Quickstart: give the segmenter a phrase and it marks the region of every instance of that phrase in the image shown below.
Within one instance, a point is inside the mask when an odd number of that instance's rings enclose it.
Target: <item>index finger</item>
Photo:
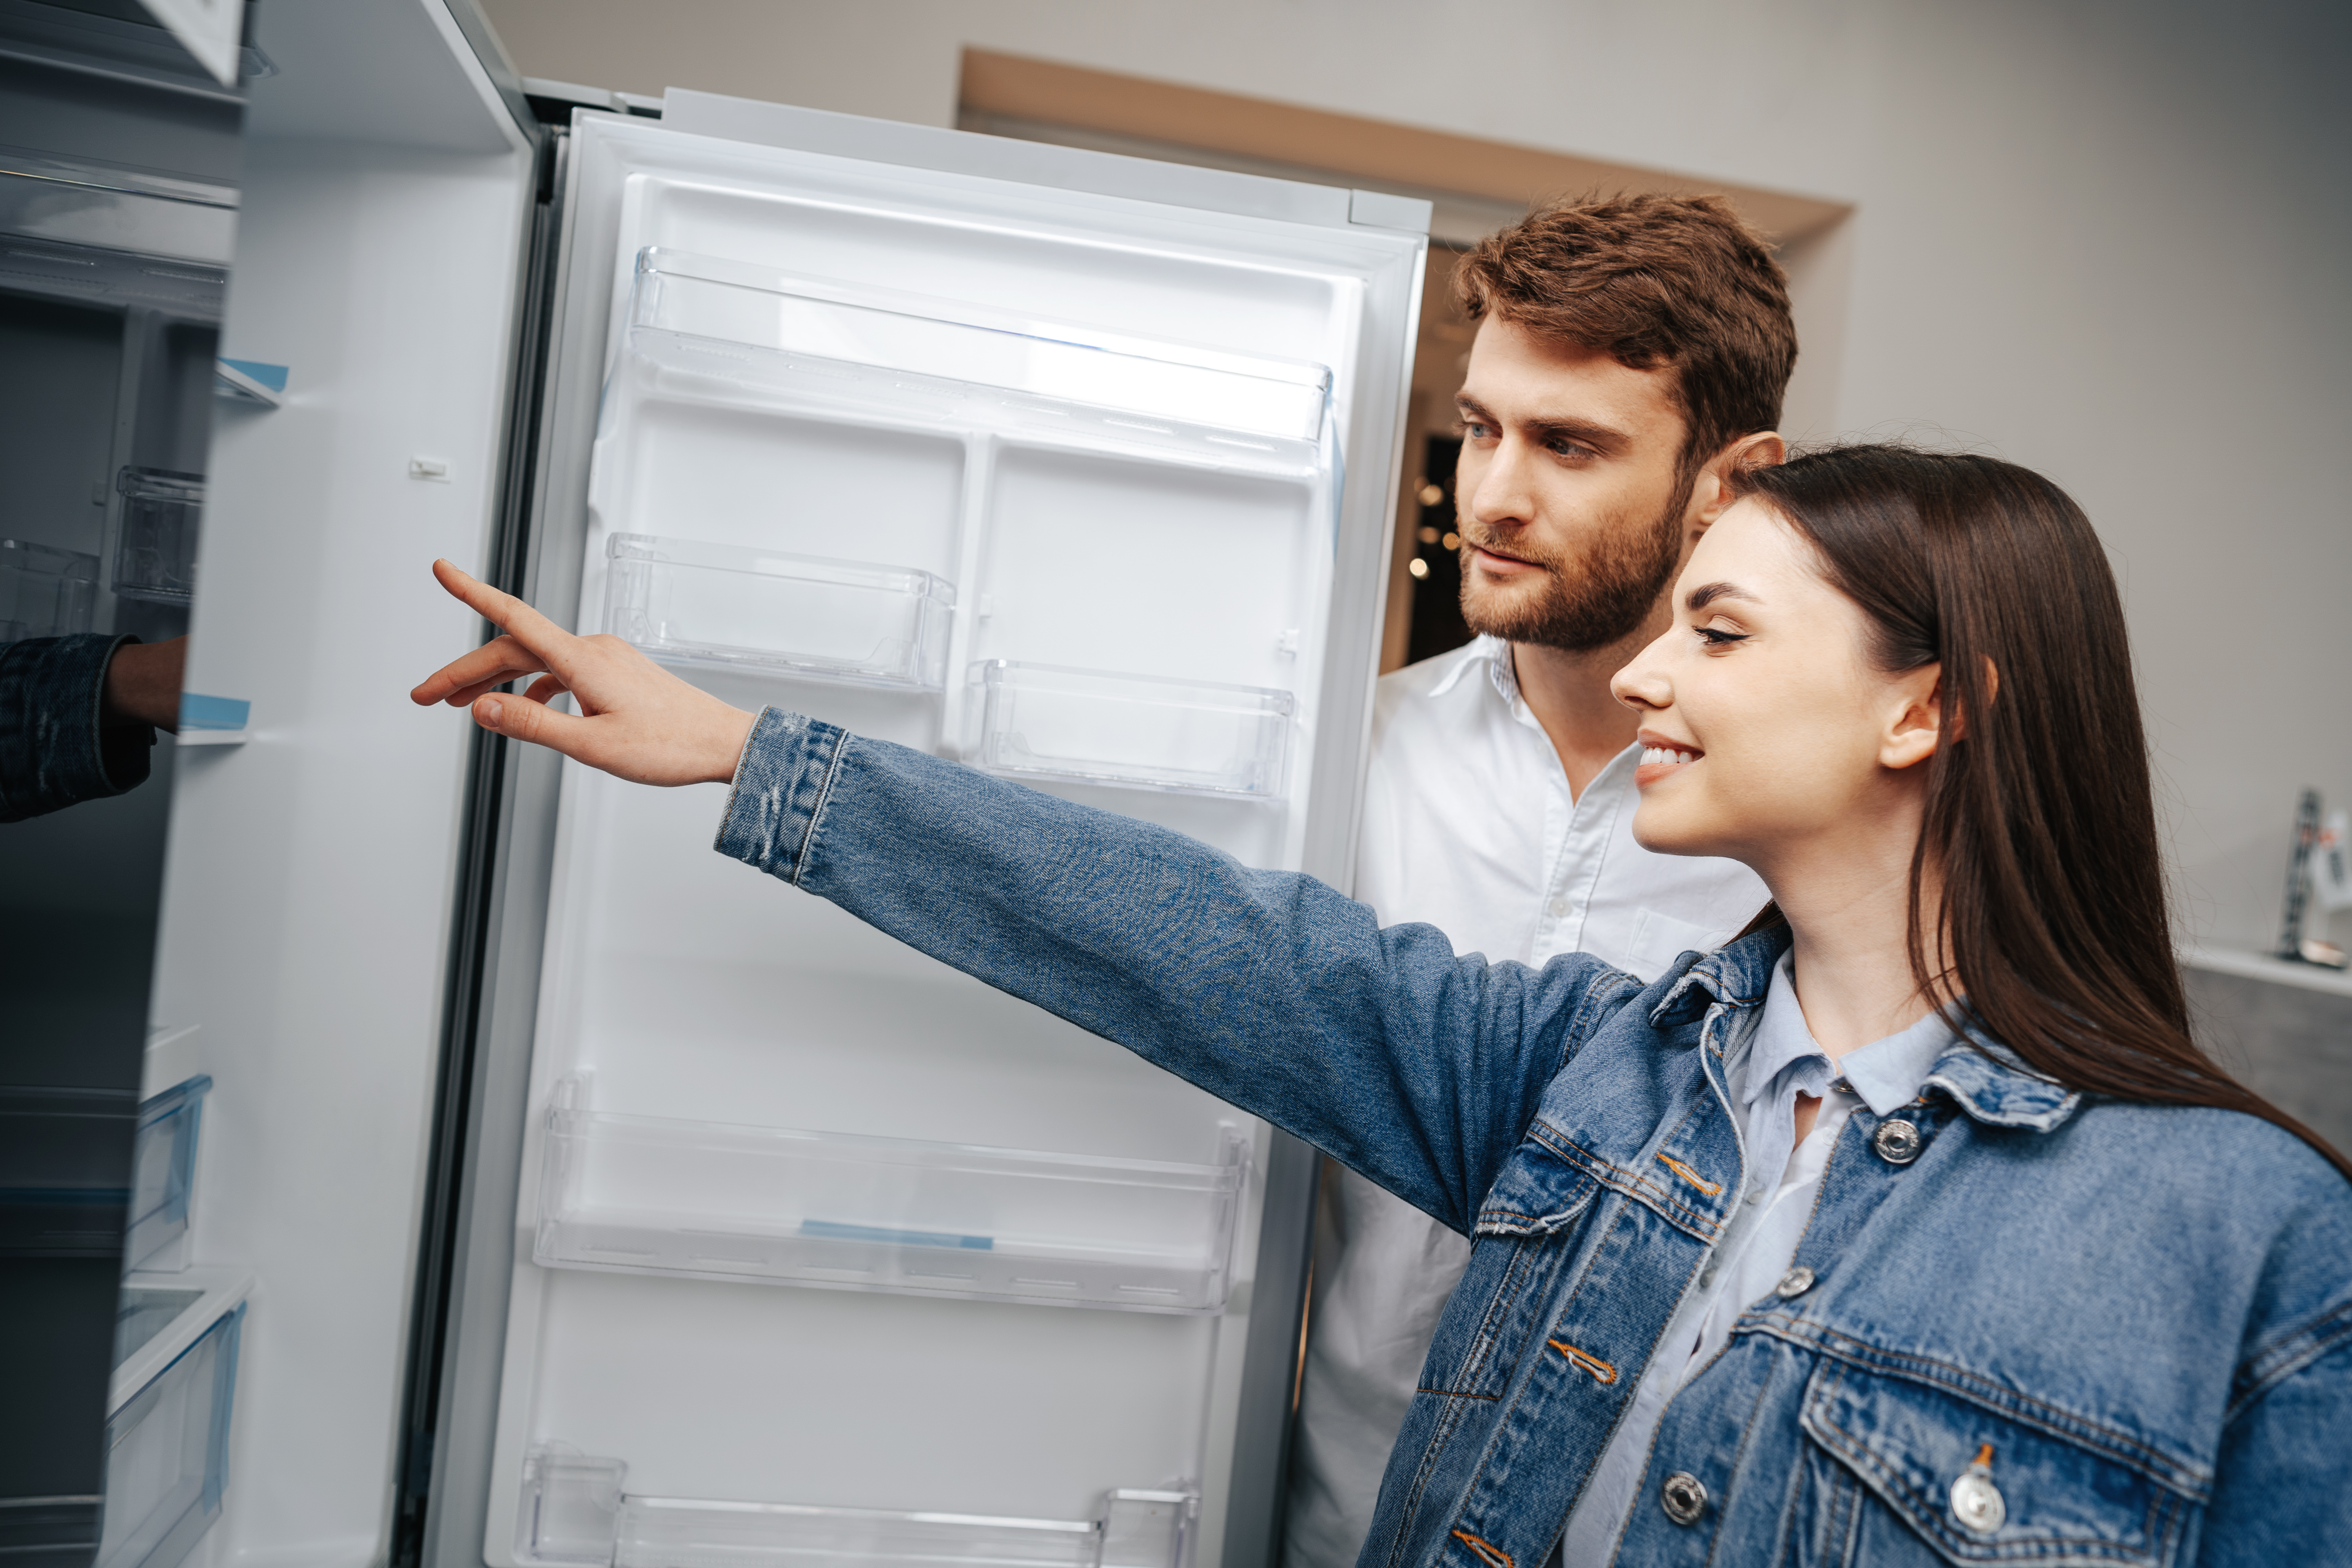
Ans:
[[[446,559],[436,559],[432,572],[446,589],[543,661],[546,668],[569,679],[574,672],[573,652],[583,640],[566,631],[518,597],[477,580]]]

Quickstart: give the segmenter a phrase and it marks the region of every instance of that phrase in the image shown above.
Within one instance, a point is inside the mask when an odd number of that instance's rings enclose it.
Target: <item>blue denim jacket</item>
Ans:
[[[136,637],[77,634],[59,637],[28,638],[0,647],[0,823],[23,820],[85,801],[123,793],[147,779],[154,731],[145,724],[108,724],[103,720],[102,698],[105,671],[117,648]]]
[[[1384,1479],[1363,1568],[1538,1568],[1550,1550],[1673,1312],[1719,1239],[1748,1172],[1721,1077],[1725,1048],[1752,1026],[1786,934],[1766,931],[1643,984],[1580,953],[1534,969],[1455,954],[1433,927],[1378,927],[1373,912],[1304,876],[1252,870],[1192,840],[773,710],[761,715],[740,766],[717,847],[1284,1127],[1475,1239]],[[2028,1074],[1994,1041],[1947,1052],[1894,1136],[1864,1107],[1837,1141],[1797,1261],[1814,1281],[1749,1307],[1730,1342],[1668,1405],[1615,1561],[1632,1565],[2352,1563],[2352,1187],[2310,1149],[2268,1123],[2233,1113],[2090,1101]],[[1961,1522],[1953,1488],[1981,1461],[1973,1521]]]

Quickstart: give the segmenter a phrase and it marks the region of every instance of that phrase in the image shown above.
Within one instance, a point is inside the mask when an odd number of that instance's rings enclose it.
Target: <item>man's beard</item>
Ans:
[[[1509,605],[1490,607],[1477,601],[1500,596],[1477,594],[1472,584],[1471,533],[1464,531],[1462,615],[1473,633],[1570,652],[1590,652],[1623,641],[1642,626],[1671,579],[1681,554],[1683,507],[1677,502],[1645,529],[1607,531],[1577,556],[1550,557],[1530,554],[1516,541],[1510,553],[1545,570],[1549,577],[1532,600],[1515,595]]]

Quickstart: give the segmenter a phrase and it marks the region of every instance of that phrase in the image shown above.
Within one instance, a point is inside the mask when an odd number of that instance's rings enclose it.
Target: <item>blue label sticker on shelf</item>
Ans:
[[[180,725],[183,730],[240,731],[247,727],[251,706],[250,701],[195,693],[184,693],[181,700]]]
[[[842,1224],[818,1220],[803,1220],[799,1228],[802,1235],[821,1238],[876,1242],[895,1245],[992,1250],[992,1237]]]

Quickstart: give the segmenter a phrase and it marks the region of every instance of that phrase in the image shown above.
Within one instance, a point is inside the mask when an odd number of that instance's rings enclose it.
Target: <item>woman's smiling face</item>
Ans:
[[[1905,772],[1934,752],[1937,716],[1936,667],[1889,674],[1871,659],[1870,621],[1859,605],[1823,578],[1814,548],[1765,505],[1750,498],[1734,504],[1702,538],[1672,592],[1675,624],[1614,676],[1612,691],[1642,716],[1636,839],[1654,852],[1738,858],[1772,880],[1771,866],[1804,845],[1834,841],[1856,831],[1876,834],[1916,811],[1917,776]]]

